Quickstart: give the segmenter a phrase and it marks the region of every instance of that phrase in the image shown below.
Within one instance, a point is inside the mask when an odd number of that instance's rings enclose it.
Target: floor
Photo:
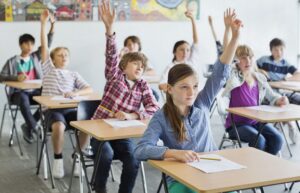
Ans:
[[[23,122],[21,117],[18,118],[17,123],[19,134],[21,137],[21,144],[25,155],[21,156],[15,140],[12,147],[8,147],[9,134],[11,126],[11,119],[7,114],[5,121],[2,135],[0,139],[0,183],[0,193],[9,193],[13,192],[24,193],[63,193],[68,191],[68,185],[70,180],[71,162],[71,155],[72,149],[69,138],[66,137],[66,143],[64,151],[65,177],[61,180],[55,180],[56,188],[52,189],[50,184],[50,180],[43,180],[43,171],[41,170],[40,175],[36,176],[36,143],[32,144],[28,144],[23,140],[19,125]],[[156,192],[160,180],[161,174],[150,166],[145,163],[145,170],[148,187],[148,193],[152,193]],[[118,192],[119,177],[121,170],[122,164],[116,163],[113,168],[116,181],[112,182],[111,178],[109,179],[108,186],[109,193],[114,193]],[[223,133],[223,128],[217,114],[212,117],[212,128],[216,142],[218,145]],[[300,163],[300,140],[298,145],[292,145],[293,158],[290,158],[285,145],[282,153],[283,158],[288,159],[294,162]],[[286,192],[283,185],[275,185],[277,186],[265,187],[265,193],[277,193]],[[143,193],[141,178],[139,173],[134,189],[134,193]],[[79,192],[79,179],[74,177],[72,189],[72,192]],[[295,193],[300,191],[300,183],[297,183],[291,192]],[[50,152],[50,159],[52,159],[51,145],[49,142]],[[244,190],[243,193],[251,193],[253,190]],[[92,172],[89,168],[88,173],[91,174]],[[87,192],[85,186],[83,192]]]

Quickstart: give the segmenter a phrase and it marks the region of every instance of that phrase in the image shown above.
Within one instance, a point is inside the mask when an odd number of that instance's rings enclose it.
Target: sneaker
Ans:
[[[32,144],[34,141],[33,134],[32,136],[32,131],[28,128],[26,124],[25,123],[21,125],[21,128],[23,133],[23,137],[26,142],[30,144]]]
[[[84,176],[84,172],[82,167],[79,166],[81,166],[80,162],[80,158],[78,153],[75,153],[74,156],[76,156],[75,163],[74,171],[74,175],[75,177],[79,177],[80,175],[80,168],[81,170],[81,175]],[[72,157],[72,161],[73,163],[73,159]]]
[[[298,134],[295,128],[293,127],[289,127],[289,135],[290,139],[293,144],[296,144],[298,140]]]
[[[52,173],[53,171],[53,176],[54,178],[58,178],[60,179],[64,177],[64,172],[63,159],[54,159]]]

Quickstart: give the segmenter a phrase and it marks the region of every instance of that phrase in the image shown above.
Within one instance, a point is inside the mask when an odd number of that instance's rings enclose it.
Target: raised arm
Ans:
[[[196,23],[194,17],[192,13],[188,11],[185,12],[186,17],[187,17],[191,20],[192,26],[193,42],[194,44],[198,44],[199,43],[197,30]]]
[[[213,20],[211,16],[208,16],[208,20],[212,34],[215,41],[219,41],[218,40],[213,24]]]
[[[41,57],[42,65],[47,60],[49,56],[48,54],[49,50],[48,45],[48,41],[46,33],[46,25],[50,15],[49,10],[45,9],[41,15],[40,17],[41,25],[41,35],[40,33],[41,41]]]
[[[223,40],[223,47],[225,48],[228,44],[229,39],[230,35],[230,26],[233,21],[235,18],[236,17],[235,10],[233,10],[229,8],[224,12],[224,22],[225,28]]]

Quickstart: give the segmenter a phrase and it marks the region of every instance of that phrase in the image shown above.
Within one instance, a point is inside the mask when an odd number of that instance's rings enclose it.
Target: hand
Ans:
[[[210,16],[208,16],[208,21],[211,26],[213,23],[212,17]]]
[[[235,19],[231,24],[232,38],[238,38],[240,34],[240,28],[243,27],[242,21],[238,19]]]
[[[115,113],[114,116],[116,118],[120,120],[130,120],[131,118],[130,114],[129,113],[121,112],[123,111],[119,111]]]
[[[236,17],[235,11],[233,8],[233,10],[229,8],[228,7],[224,13],[224,23],[226,28],[229,28],[235,19]]]
[[[165,92],[167,92],[167,85],[169,84],[165,83],[161,83],[163,84],[159,84],[159,89]]]
[[[285,96],[280,97],[278,100],[277,98],[276,105],[281,107],[285,105],[288,105],[289,103],[289,101],[287,97]]]
[[[26,80],[27,78],[26,74],[22,73],[23,74],[18,75],[17,80],[20,82],[22,82]]]
[[[192,12],[190,11],[186,11],[185,14],[186,17],[192,20],[194,20],[194,17]]]
[[[79,95],[74,92],[67,92],[62,95],[66,98],[73,98]]]
[[[100,3],[98,10],[101,20],[103,21],[107,31],[107,33],[111,33],[112,26],[114,22],[116,17],[115,10],[112,10],[111,12],[110,2],[107,2],[103,0],[102,3],[101,5]],[[112,34],[108,34],[110,35]]]
[[[50,14],[48,9],[44,9],[44,10],[40,16],[40,19],[41,23],[45,24],[48,20],[50,15]]]
[[[171,157],[181,162],[188,163],[186,162],[200,161],[200,160],[197,153],[191,150],[166,150],[168,151],[172,151],[168,153],[171,153],[170,157]]]
[[[56,20],[54,14],[53,13],[49,13],[49,19],[52,26],[54,24]]]

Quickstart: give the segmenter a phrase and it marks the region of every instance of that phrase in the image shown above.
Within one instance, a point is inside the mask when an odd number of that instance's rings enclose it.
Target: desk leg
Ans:
[[[88,190],[88,193],[91,193],[91,188],[89,184],[87,173],[86,167],[82,151],[81,152],[81,148],[79,140],[79,133],[77,129],[75,129],[75,136],[78,149],[80,156],[80,160],[83,170],[84,170],[85,178]],[[70,187],[69,187],[70,189],[72,188]],[[81,172],[80,173],[81,175]]]
[[[106,141],[100,141],[100,142],[97,153],[96,154],[94,165],[94,170],[92,175],[91,184],[92,190],[94,190],[95,182],[95,177],[97,170],[98,172],[101,157],[102,149],[105,142]]]
[[[296,122],[297,127],[300,133],[300,127],[298,121],[299,120],[294,121]]]
[[[164,187],[165,193],[169,193],[168,188],[166,176],[166,174],[162,173],[162,178]]]
[[[147,186],[145,174],[143,161],[140,162],[141,170],[141,175],[143,187],[144,193],[148,193],[147,190]]]
[[[256,149],[257,146],[259,137],[262,132],[263,128],[266,124],[267,123],[261,123],[261,124],[258,130],[259,130],[259,131],[255,140],[254,146]]]
[[[230,115],[232,126],[235,131],[238,142],[240,149],[242,147],[240,138],[238,132],[238,131],[233,118],[233,114],[231,112]]]
[[[290,146],[287,139],[286,135],[285,135],[282,122],[278,123],[280,124],[280,128],[283,135],[288,149],[290,156],[291,158],[293,156],[291,151]]]
[[[12,126],[11,135],[9,141],[9,146],[10,148],[13,143],[13,137],[15,133],[16,135],[16,137],[17,141],[21,156],[23,156],[23,153],[19,139],[18,130],[17,132],[16,123],[17,114],[19,109],[18,105],[16,108],[17,109],[13,109],[9,103],[8,105],[9,109],[12,119]]]

